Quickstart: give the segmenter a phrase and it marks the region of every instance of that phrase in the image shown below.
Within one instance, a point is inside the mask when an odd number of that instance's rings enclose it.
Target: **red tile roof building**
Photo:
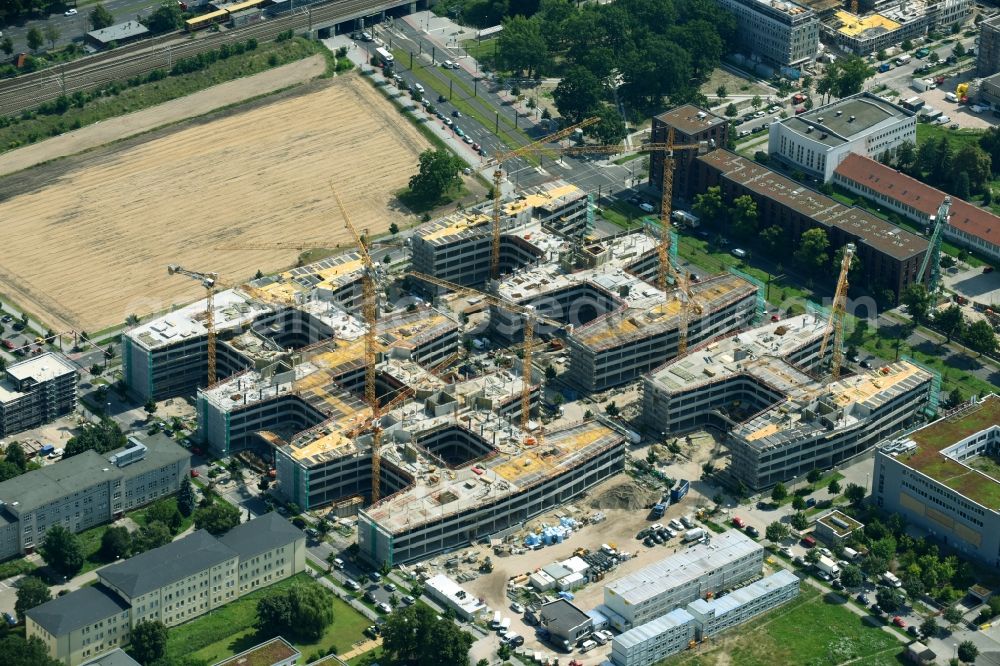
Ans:
[[[843,161],[835,171],[832,182],[852,192],[863,196],[926,227],[931,226],[931,219],[947,194],[870,158],[852,154]],[[1000,218],[988,211],[953,196],[949,224],[943,230],[944,237],[957,245],[972,249],[993,259],[1000,260]]]

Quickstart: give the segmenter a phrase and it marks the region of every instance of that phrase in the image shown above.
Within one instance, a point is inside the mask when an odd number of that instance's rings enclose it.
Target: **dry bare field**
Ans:
[[[294,263],[296,251],[219,251],[218,246],[251,242],[322,240],[326,248],[351,242],[327,183],[333,182],[357,226],[376,234],[406,219],[391,193],[404,187],[427,143],[377,91],[355,74],[316,84],[308,93],[290,95],[206,121],[196,121],[10,176],[0,181],[0,218],[3,222],[3,248],[0,252],[0,290],[57,329],[94,330],[121,323],[128,314],[160,311],[203,295],[197,283],[165,274],[168,262],[194,269],[219,272],[225,282],[243,281],[259,269],[268,272]]]

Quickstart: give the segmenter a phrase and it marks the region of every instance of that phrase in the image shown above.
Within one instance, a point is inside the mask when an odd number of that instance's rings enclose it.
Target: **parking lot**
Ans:
[[[974,267],[966,270],[960,270],[953,273],[949,271],[943,271],[943,279],[945,287],[974,302],[989,306],[1000,306],[1000,273],[993,271],[985,272],[983,267]]]

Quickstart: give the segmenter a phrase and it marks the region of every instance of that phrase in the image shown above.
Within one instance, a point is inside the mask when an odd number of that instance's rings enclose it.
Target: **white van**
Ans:
[[[734,248],[731,252],[732,255],[737,258],[742,259],[746,258],[747,254],[745,250],[738,248]]]
[[[586,640],[581,646],[579,650],[581,654],[589,651],[597,647],[599,645],[593,640]]]
[[[493,630],[500,628],[501,624],[501,612],[495,612],[489,626]]]
[[[423,86],[422,85],[418,83],[414,83],[412,88],[421,94],[424,94],[425,90]]]
[[[946,101],[954,103],[958,103],[958,98],[955,93],[949,92],[944,95]]]

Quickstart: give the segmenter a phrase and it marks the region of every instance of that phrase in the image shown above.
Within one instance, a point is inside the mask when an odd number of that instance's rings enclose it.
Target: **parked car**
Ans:
[[[516,613],[521,614],[525,611],[525,607],[521,604],[514,601],[510,606],[511,610]]]
[[[639,204],[639,208],[645,212],[650,213],[655,212],[655,207],[650,204],[645,202]]]
[[[387,591],[391,592],[395,592],[397,589],[396,585],[390,582],[384,585],[384,589]]]
[[[759,538],[760,534],[759,530],[753,526],[747,526],[745,530],[747,534],[753,538]]]
[[[892,623],[896,626],[902,628],[906,628],[906,622],[902,617],[898,616],[893,616]]]
[[[462,117],[460,112],[456,109],[451,112],[451,116],[455,118],[460,118]]]
[[[402,603],[408,606],[414,604],[416,600],[415,600],[414,596],[406,595],[402,597]]]
[[[355,591],[361,588],[358,582],[351,579],[347,579],[344,583],[345,587],[346,587],[350,590]]]
[[[78,10],[74,8],[69,8],[71,9],[67,9],[64,13],[64,16],[68,17],[77,15],[78,14]]]
[[[737,527],[742,529],[742,528],[746,527],[746,523],[741,517],[735,516],[732,520],[733,525]]]
[[[392,607],[388,603],[384,602],[380,602],[376,604],[376,609],[383,613],[392,613]]]
[[[369,578],[373,581],[376,582],[380,582],[382,579],[381,573],[377,572],[374,571],[369,574]]]
[[[857,602],[868,606],[869,601],[869,597],[864,593],[859,593],[856,598]]]

